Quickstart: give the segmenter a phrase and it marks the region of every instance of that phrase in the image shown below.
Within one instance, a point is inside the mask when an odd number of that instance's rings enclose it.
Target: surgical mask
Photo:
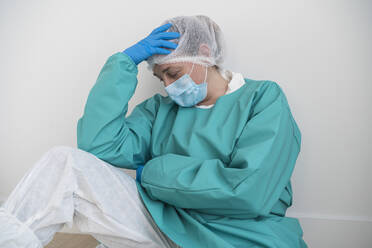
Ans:
[[[176,102],[179,106],[188,107],[193,106],[202,101],[207,95],[207,84],[206,80],[207,76],[207,65],[206,68],[206,73],[204,81],[202,83],[198,84],[195,83],[190,76],[194,66],[194,62],[191,69],[190,74],[185,74],[181,77],[165,88],[166,91],[172,100]]]

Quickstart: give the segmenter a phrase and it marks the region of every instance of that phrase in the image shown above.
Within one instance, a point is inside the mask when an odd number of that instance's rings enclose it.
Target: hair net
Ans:
[[[219,68],[224,60],[226,47],[222,32],[218,25],[208,17],[203,15],[197,15],[193,16],[179,16],[165,20],[161,25],[168,23],[172,23],[172,26],[165,32],[179,32],[181,37],[169,41],[179,44],[176,49],[172,49],[164,48],[173,51],[168,54],[155,54],[151,56],[146,60],[148,64],[148,69],[152,71],[155,64],[159,64],[181,62],[193,62],[197,64],[212,66],[216,64]]]

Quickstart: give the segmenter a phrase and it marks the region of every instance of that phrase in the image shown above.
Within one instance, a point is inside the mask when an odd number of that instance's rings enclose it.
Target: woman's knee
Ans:
[[[99,164],[101,167],[104,162],[93,154],[84,150],[74,147],[62,145],[58,145],[51,148],[49,151],[51,153],[58,158],[66,160],[69,156],[72,160],[71,166],[84,167],[86,166],[91,167],[95,165],[95,164]]]
[[[50,159],[54,159],[57,163],[48,163],[49,165],[54,166],[60,166],[68,164],[74,166],[79,163],[78,160],[83,156],[91,156],[84,151],[74,147],[63,145],[58,145],[51,148],[47,151],[45,155]]]
[[[80,174],[96,173],[91,170],[101,171],[100,172],[110,169],[104,167],[110,167],[108,163],[100,159],[93,154],[75,147],[68,146],[62,145],[51,147],[45,155],[42,162],[39,163],[38,168],[45,169],[49,171],[64,171],[66,167],[74,168],[72,169],[79,171]]]

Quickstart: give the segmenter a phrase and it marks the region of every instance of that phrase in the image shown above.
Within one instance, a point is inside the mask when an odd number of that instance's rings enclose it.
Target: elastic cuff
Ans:
[[[140,64],[135,61],[134,60],[133,58],[123,51],[124,52],[118,52],[121,54],[125,56],[125,58],[126,56],[130,64],[132,64],[132,66],[134,66],[137,70],[138,68],[138,64]]]
[[[12,245],[16,247],[39,248],[43,248],[43,244],[41,242],[35,234],[27,225],[22,222],[15,216],[8,212],[4,208],[0,208],[0,247],[9,247],[5,245]]]

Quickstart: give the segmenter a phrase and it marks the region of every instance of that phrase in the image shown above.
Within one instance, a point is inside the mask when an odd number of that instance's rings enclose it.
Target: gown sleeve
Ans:
[[[252,103],[254,107],[234,147],[231,157],[231,162],[227,164],[218,159],[204,159],[170,153],[156,157],[146,163],[143,169],[141,177],[141,184],[153,200],[160,200],[180,208],[188,208],[201,213],[219,215],[238,218],[250,218],[268,214],[279,198],[290,178],[300,150],[301,134],[289,108],[287,100],[280,86],[272,81],[265,81],[269,82],[254,99]]]
[[[83,115],[77,122],[77,147],[93,154],[97,157],[117,167],[132,169],[137,169],[139,164],[143,164],[150,159],[149,147],[150,143],[152,125],[158,104],[155,97],[149,98],[137,105],[129,116],[125,117],[128,110],[128,103],[135,91],[137,84],[137,76],[138,70],[137,66],[127,54],[119,52],[108,58],[100,72],[95,84],[90,91],[88,96]]]

